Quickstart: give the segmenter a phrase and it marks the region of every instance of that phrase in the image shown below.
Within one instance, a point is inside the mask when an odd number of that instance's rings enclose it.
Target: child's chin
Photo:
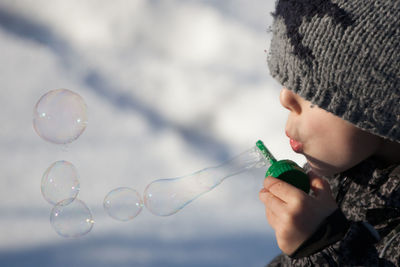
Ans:
[[[308,162],[311,168],[312,172],[318,176],[323,176],[327,177],[332,176],[338,173],[339,171],[334,168],[327,167],[323,166],[324,167],[316,165],[309,161]]]

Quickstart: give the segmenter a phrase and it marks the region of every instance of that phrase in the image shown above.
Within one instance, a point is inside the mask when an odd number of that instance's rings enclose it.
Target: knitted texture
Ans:
[[[272,76],[278,80],[282,85],[322,108],[336,115],[369,132],[400,143],[400,0],[279,0],[276,5],[272,30],[273,34],[268,59],[268,65]]]

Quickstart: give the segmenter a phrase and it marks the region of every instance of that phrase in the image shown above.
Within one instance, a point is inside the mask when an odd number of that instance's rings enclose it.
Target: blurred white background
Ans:
[[[173,216],[159,217],[144,209],[138,217],[128,222],[116,221],[107,216],[102,207],[103,197],[115,187],[128,186],[142,192],[148,183],[156,179],[178,177],[220,163],[252,147],[261,138],[278,159],[289,158],[303,164],[304,159],[291,151],[284,129],[287,113],[279,104],[280,85],[270,77],[266,62],[273,1],[249,0],[167,0],[92,0],[78,1],[56,0],[0,0],[0,196],[0,266],[262,266],[279,253],[273,233],[265,218],[263,205],[258,199],[265,169],[232,177]],[[52,228],[49,221],[51,207],[41,196],[40,185],[42,174],[52,162],[63,159],[72,162],[79,170],[81,186],[79,196],[91,209],[96,222],[92,232],[78,239],[61,238]],[[32,114],[34,105],[45,92],[58,88],[67,88],[80,94],[88,104],[89,124],[83,135],[66,149],[44,141],[32,129]]]

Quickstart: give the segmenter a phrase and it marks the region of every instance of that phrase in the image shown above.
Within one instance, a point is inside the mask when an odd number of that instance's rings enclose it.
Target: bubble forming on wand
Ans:
[[[254,147],[225,162],[218,166],[206,168],[189,175],[175,178],[155,180],[148,185],[144,192],[144,203],[147,209],[157,216],[168,216],[174,214],[199,197],[214,188],[227,178],[244,172],[251,169],[265,167],[268,169],[266,176],[273,176],[295,185],[307,193],[309,189],[308,177],[304,172],[297,164],[289,160],[285,160],[277,161],[265,146],[262,141],[258,141]]]

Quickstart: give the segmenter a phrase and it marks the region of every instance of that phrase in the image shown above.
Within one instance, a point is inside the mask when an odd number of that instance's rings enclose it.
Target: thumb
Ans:
[[[315,173],[311,172],[309,174],[311,190],[312,190],[316,198],[320,198],[325,199],[329,198],[330,200],[332,197],[332,192],[329,184],[324,178],[318,177]]]

